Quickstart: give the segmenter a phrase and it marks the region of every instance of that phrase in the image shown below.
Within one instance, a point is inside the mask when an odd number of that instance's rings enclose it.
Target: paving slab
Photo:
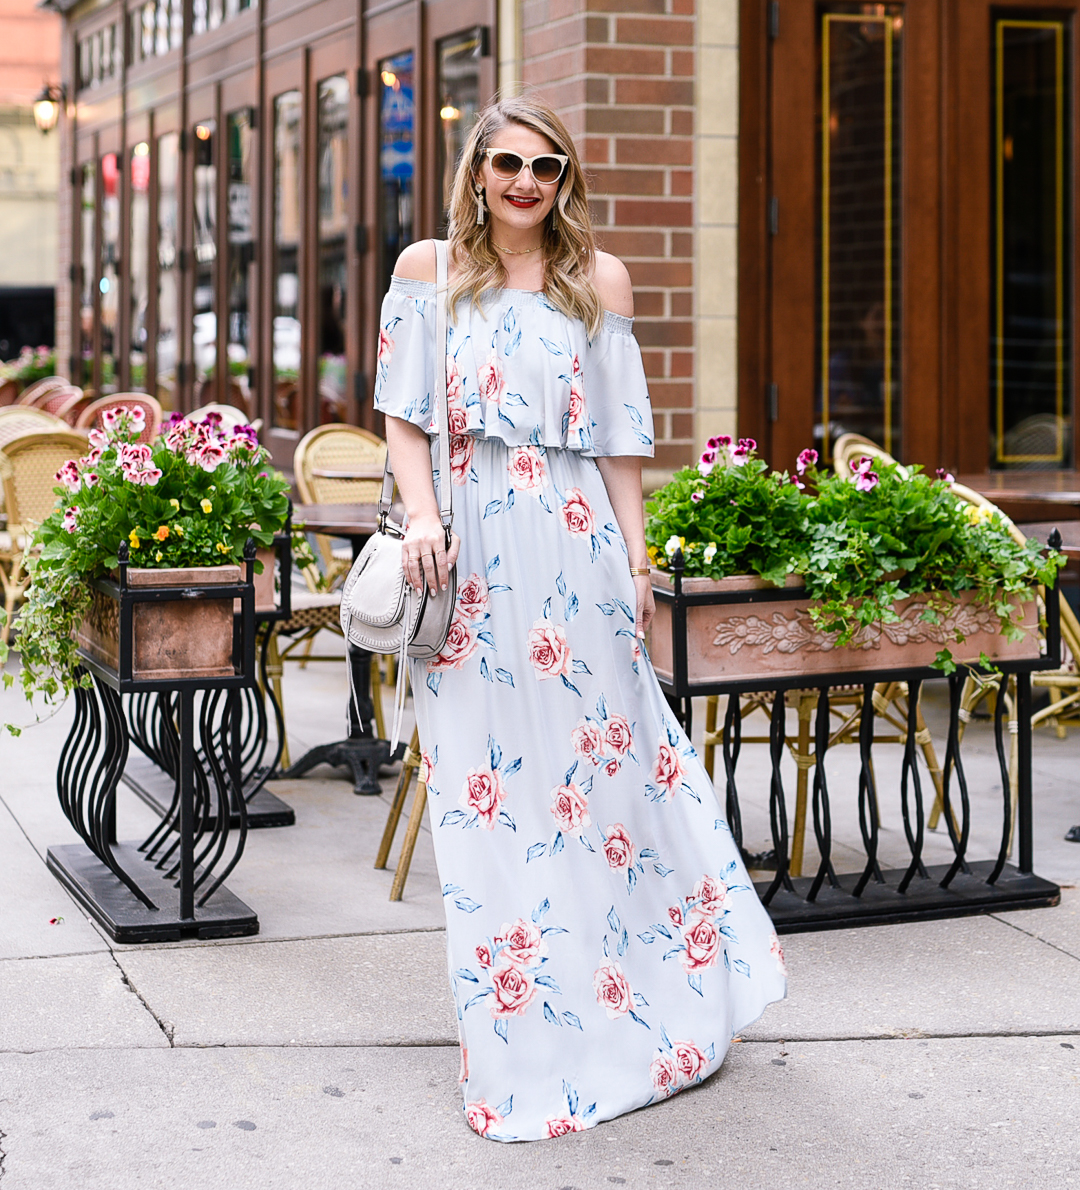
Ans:
[[[417,1045],[457,1043],[457,1028],[448,985],[445,935],[442,931],[296,941],[191,946],[118,952],[115,958],[136,990],[167,1028],[178,1046],[237,1045]]]
[[[1063,888],[1061,904],[1054,908],[996,914],[994,917],[1018,930],[1060,949],[1075,958],[1080,959],[1080,888]]]
[[[10,959],[0,962],[0,1052],[28,1052],[70,1048],[129,1047],[168,1048],[168,1042],[154,1018],[125,981],[112,956],[108,953],[35,959]],[[0,1082],[0,1132],[4,1131],[2,1106],[3,1086]]]
[[[341,1185],[360,1190],[611,1190],[698,1190],[713,1186],[864,1190],[1058,1188],[1080,1185],[1080,1154],[1074,1140],[1080,1101],[1080,1053],[1068,1039],[1046,1038],[762,1044],[736,1045],[716,1078],[667,1102],[558,1140],[504,1146],[475,1137],[463,1122],[457,1085],[458,1049],[254,1049],[141,1051],[0,1056],[0,1108],[5,1190],[290,1190]]]
[[[782,940],[789,970],[789,999],[770,1008],[760,1021],[744,1032],[743,1037],[801,1039],[1051,1032],[1080,1033],[1080,960],[990,916],[949,920],[785,936]]]

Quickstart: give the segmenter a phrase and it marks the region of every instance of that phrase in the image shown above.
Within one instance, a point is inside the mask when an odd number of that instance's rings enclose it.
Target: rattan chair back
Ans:
[[[8,441],[0,451],[0,477],[3,483],[8,520],[8,532],[14,536],[18,532],[28,533],[44,520],[55,507],[57,500],[54,491],[57,471],[69,460],[78,458],[87,451],[86,434],[65,427],[61,429],[49,429],[23,434]]]
[[[71,387],[71,383],[68,379],[57,376],[51,376],[39,380],[28,386],[20,395],[17,403],[21,405],[38,406],[55,389]]]
[[[303,437],[297,446],[294,455],[294,471],[298,490],[304,503],[348,503],[373,504],[378,502],[386,454],[386,443],[373,432],[353,426],[336,424],[317,428]]]

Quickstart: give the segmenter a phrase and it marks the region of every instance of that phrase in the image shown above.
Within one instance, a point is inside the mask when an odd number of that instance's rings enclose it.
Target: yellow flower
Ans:
[[[179,511],[180,507],[180,504],[177,498],[172,498],[169,502],[173,509]]]
[[[182,526],[178,524],[173,526],[173,532],[179,537],[184,537],[184,531]]]
[[[649,546],[647,549],[648,556],[651,562],[655,564],[658,560],[658,549],[654,546]]]
[[[169,537],[170,533],[169,527],[165,524],[161,524],[154,534],[155,539],[160,542],[164,541]]]
[[[216,546],[217,551],[223,554],[228,552],[227,548],[223,542],[218,542]]]
[[[212,512],[213,506],[209,499],[204,498],[201,502],[201,508],[204,513],[208,514]]]
[[[132,548],[137,549],[140,547],[140,540],[137,533],[137,530],[133,529],[129,534],[129,542]]]
[[[159,562],[162,560],[163,556],[162,552],[160,550],[155,552],[155,560]]]
[[[965,514],[972,525],[978,525],[982,523],[988,522],[993,518],[994,508],[988,505],[977,506],[975,505],[967,505],[964,510]]]

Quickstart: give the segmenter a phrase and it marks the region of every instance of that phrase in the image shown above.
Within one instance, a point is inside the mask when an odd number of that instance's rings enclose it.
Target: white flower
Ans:
[[[710,542],[708,546],[705,549],[703,556],[704,561],[706,564],[710,563],[717,553],[717,546],[715,542]]]
[[[682,548],[682,539],[678,536],[672,535],[665,544],[665,552],[668,558],[673,558],[676,551]]]

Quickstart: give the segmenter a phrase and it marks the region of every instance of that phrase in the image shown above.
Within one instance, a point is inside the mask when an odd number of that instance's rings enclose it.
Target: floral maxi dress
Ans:
[[[783,958],[775,932],[753,889],[704,767],[668,707],[634,631],[635,590],[622,537],[595,458],[610,455],[652,455],[652,421],[645,378],[631,320],[608,313],[595,341],[540,293],[506,290],[487,296],[481,309],[462,302],[447,334],[454,528],[461,538],[456,615],[441,656],[410,668],[434,843],[447,917],[449,971],[461,1038],[464,1111],[475,1132],[496,1140],[530,1140],[581,1130],[699,1083],[720,1067],[731,1037],[786,993]],[[435,323],[435,285],[395,277],[382,309],[376,407],[434,433],[432,388]]]

